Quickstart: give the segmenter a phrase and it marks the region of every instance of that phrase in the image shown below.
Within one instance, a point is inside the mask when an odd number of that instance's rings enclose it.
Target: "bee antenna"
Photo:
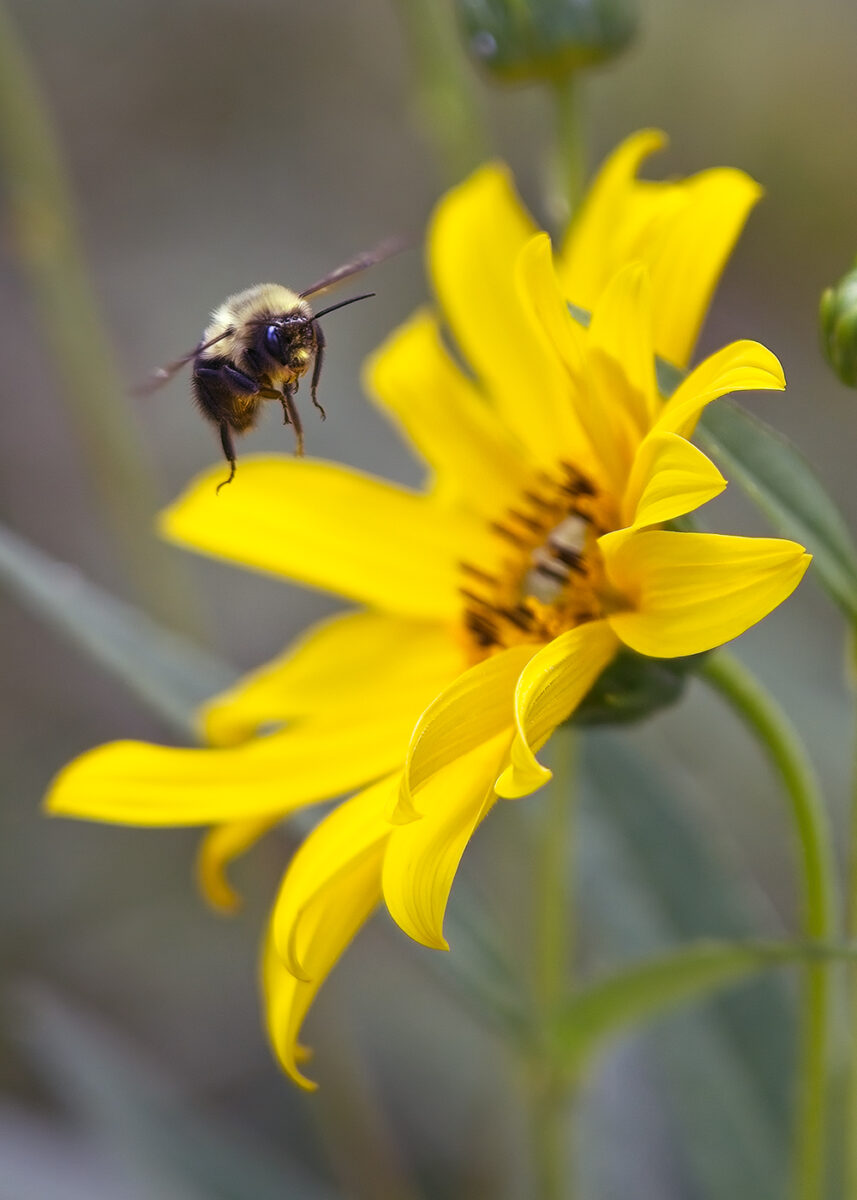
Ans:
[[[317,319],[343,307],[368,298],[374,297],[377,293],[366,293],[340,302],[330,306],[318,312],[313,314],[313,318]]]

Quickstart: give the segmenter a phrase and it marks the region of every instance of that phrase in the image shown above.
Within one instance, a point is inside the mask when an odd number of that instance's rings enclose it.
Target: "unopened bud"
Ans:
[[[562,77],[580,68],[593,65],[614,57],[629,43],[637,27],[636,0],[456,0],[460,23],[465,33],[471,54],[489,71],[504,80],[519,81]]]
[[[854,267],[835,285],[826,289],[822,295],[820,305],[820,324],[823,350],[828,361],[842,382],[851,387],[857,387],[857,262]]]

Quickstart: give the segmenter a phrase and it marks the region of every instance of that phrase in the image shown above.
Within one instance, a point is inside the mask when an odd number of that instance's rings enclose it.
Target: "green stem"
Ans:
[[[846,1082],[844,1131],[845,1135],[844,1160],[844,1194],[847,1200],[857,1200],[857,962],[848,969],[849,993],[848,1000],[850,1051]],[[857,737],[855,737],[851,804],[850,823],[850,839],[847,888],[846,929],[847,940],[853,942],[857,937]],[[854,670],[857,665],[857,626],[851,629],[848,658],[853,692],[857,696],[857,677]]]
[[[414,100],[419,120],[431,144],[445,180],[449,183],[456,183],[490,155],[489,139],[477,103],[473,77],[459,43],[450,6],[437,0],[397,0],[400,20],[409,49],[414,85]]]
[[[573,934],[569,847],[571,839],[574,792],[575,733],[568,726],[554,734],[558,758],[547,798],[548,805],[538,852],[535,891],[537,908],[533,966],[536,1033],[534,1040],[532,1129],[534,1158],[538,1183],[536,1194],[539,1200],[559,1200],[566,1195],[569,1170],[563,1134],[569,1105],[568,1082],[561,1069],[555,1047],[554,1032],[569,982]]]
[[[700,674],[736,711],[752,730],[778,772],[789,797],[799,851],[802,880],[803,934],[811,941],[829,942],[834,934],[834,865],[828,820],[815,776],[798,733],[783,712],[757,681],[731,654],[721,650],[707,658]],[[831,968],[824,963],[809,965],[804,973],[798,1070],[798,1091],[795,1117],[793,1194],[796,1200],[822,1200],[825,1186],[828,1091],[827,1069],[830,1033]]]
[[[102,510],[112,529],[118,553],[137,592],[157,616],[175,626],[198,627],[178,576],[179,567],[169,551],[155,540],[152,527],[156,501],[149,470],[127,398],[127,391],[114,362],[87,275],[77,230],[72,198],[52,124],[33,70],[8,12],[0,3],[0,157],[16,252],[35,301],[40,325],[56,363],[60,393],[69,406],[88,460],[88,471],[100,495]]]
[[[550,203],[551,215],[559,228],[563,230],[578,207],[583,195],[586,169],[581,97],[581,81],[576,73],[571,72],[553,81],[553,92],[555,115],[555,142]]]

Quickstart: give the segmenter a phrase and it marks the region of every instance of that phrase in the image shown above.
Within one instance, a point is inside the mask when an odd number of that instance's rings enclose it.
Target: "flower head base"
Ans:
[[[211,750],[181,750],[122,743],[94,750],[60,773],[48,801],[51,811],[136,824],[213,825],[200,857],[203,886],[213,903],[233,902],[223,868],[278,820],[300,806],[351,793],[305,840],[285,877],[265,941],[264,978],[271,1040],[285,1069],[302,1085],[298,1029],[318,988],[357,929],[382,898],[399,926],[423,944],[444,948],[443,918],[452,882],[468,840],[499,797],[525,796],[551,777],[536,756],[555,728],[575,714],[645,709],[647,689],[629,667],[629,653],[659,661],[661,695],[678,686],[689,659],[749,629],[791,593],[810,561],[800,545],[787,541],[677,532],[668,525],[721,493],[726,480],[688,439],[704,407],[728,391],[785,386],[777,358],[756,342],[735,342],[695,367],[666,402],[656,392],[655,354],[683,366],[689,356],[714,284],[759,189],[739,172],[721,171],[670,184],[638,183],[635,170],[658,136],[643,132],[619,148],[597,179],[578,226],[557,259],[523,210],[502,167],[486,167],[440,202],[429,233],[430,267],[445,323],[474,374],[465,374],[449,354],[435,313],[417,312],[370,361],[366,380],[377,402],[417,447],[430,470],[426,490],[411,491],[333,464],[284,458],[248,460],[234,487],[216,498],[208,473],[163,515],[162,530],[180,544],[338,593],[364,608],[320,625],[283,656],[207,706],[203,719]],[[588,329],[572,318],[569,301],[592,312]]]

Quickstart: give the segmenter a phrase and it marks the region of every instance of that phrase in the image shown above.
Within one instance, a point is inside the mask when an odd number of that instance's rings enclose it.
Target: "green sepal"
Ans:
[[[857,387],[857,264],[839,282],[825,290],[820,300],[819,317],[822,350],[828,362],[838,377],[847,387]]]
[[[633,0],[455,0],[458,18],[471,54],[491,74],[501,80],[510,82],[561,78],[579,69],[589,67],[613,58],[628,45],[637,29],[637,10]]]
[[[574,714],[571,724],[587,726],[630,723],[646,717],[678,701],[682,695],[688,678],[705,658],[705,654],[669,659],[655,659],[639,655],[624,647],[601,675]]]

